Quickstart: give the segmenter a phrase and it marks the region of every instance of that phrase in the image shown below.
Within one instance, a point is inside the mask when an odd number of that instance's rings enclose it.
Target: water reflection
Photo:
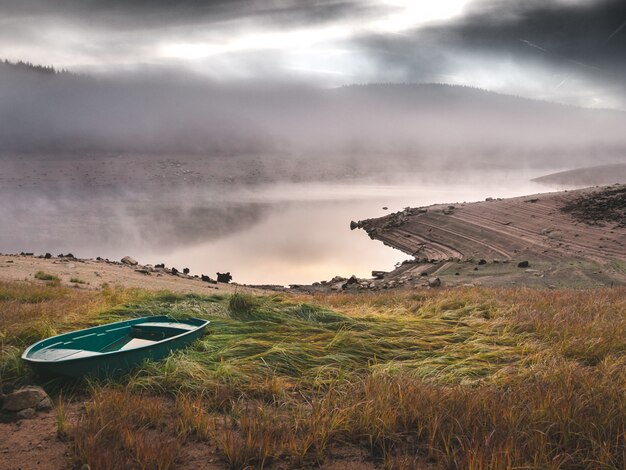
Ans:
[[[33,251],[37,253],[71,253],[81,257],[105,257],[116,259],[129,254],[143,263],[165,263],[170,266],[189,267],[193,273],[214,275],[218,271],[231,271],[236,282],[264,284],[308,283],[338,275],[368,276],[372,269],[388,270],[408,256],[369,239],[363,231],[349,231],[349,221],[379,216],[388,213],[383,206],[394,212],[408,206],[481,200],[487,197],[513,197],[551,189],[528,180],[539,175],[516,172],[482,172],[462,174],[446,173],[424,177],[398,178],[399,183],[381,185],[373,182],[276,184],[261,186],[149,189],[138,191],[116,188],[95,190],[83,188],[0,189],[0,252]]]

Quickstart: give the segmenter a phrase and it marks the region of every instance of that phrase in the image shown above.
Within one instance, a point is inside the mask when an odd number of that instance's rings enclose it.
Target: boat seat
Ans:
[[[70,359],[100,355],[100,353],[95,351],[63,348],[47,348],[35,352],[31,357],[34,359],[50,361],[56,361],[64,359]]]
[[[178,329],[182,330],[189,331],[193,330],[197,328],[197,326],[190,325],[182,323],[174,322],[146,322],[142,323],[137,323],[132,326],[139,327],[154,327],[169,328]]]
[[[125,350],[134,349],[140,347],[145,346],[156,343],[156,341],[137,338],[133,338],[118,350],[122,351],[120,350]]]

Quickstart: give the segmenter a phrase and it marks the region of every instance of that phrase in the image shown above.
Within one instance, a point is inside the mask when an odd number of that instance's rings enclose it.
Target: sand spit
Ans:
[[[437,275],[444,285],[524,285],[554,287],[584,287],[626,284],[626,230],[623,204],[626,197],[626,184],[542,194],[506,199],[487,198],[484,202],[444,204],[418,208],[411,208],[379,218],[360,221],[352,224],[353,228],[363,228],[373,238],[415,257],[384,277],[384,281],[416,286],[425,285]],[[568,205],[579,207],[579,211],[569,212],[563,211]],[[603,206],[611,209],[610,219],[602,210]],[[622,221],[615,220],[615,211],[622,214]]]

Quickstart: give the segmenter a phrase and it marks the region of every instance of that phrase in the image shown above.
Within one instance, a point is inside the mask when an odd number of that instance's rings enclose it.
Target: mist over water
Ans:
[[[350,221],[380,216],[407,206],[482,200],[487,197],[508,197],[549,190],[528,180],[557,170],[624,161],[626,112],[577,108],[463,87],[435,84],[392,84],[353,86],[331,89],[291,83],[236,82],[218,83],[179,73],[168,75],[135,73],[95,77],[66,74],[5,62],[0,64],[0,250],[4,252],[71,253],[81,258],[100,257],[118,260],[128,254],[143,264],[163,263],[200,274],[230,271],[236,282],[262,284],[309,283],[338,275],[367,277],[372,269],[389,270],[407,256],[368,238],[363,231],[349,231]]]
[[[163,263],[181,269],[188,266],[193,274],[207,274],[213,277],[217,271],[230,271],[237,283],[289,285],[331,279],[334,275],[369,277],[371,270],[388,270],[409,256],[370,239],[362,230],[350,231],[349,221],[381,216],[405,208],[447,202],[453,203],[477,201],[490,197],[510,197],[553,189],[529,181],[543,172],[494,170],[464,172],[442,171],[428,174],[398,175],[384,183],[377,183],[374,179],[321,182],[279,182],[251,185],[223,185],[162,188],[147,187],[134,191],[127,188],[25,188],[0,189],[0,220],[11,221],[0,226],[0,244],[4,252],[71,253],[78,257],[91,258],[98,256],[115,260],[129,254],[143,264]]]

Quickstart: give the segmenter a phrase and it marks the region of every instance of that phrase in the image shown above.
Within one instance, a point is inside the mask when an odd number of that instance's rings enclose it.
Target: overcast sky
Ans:
[[[438,82],[469,85],[496,91],[587,106],[626,109],[626,0],[230,0],[204,1],[130,0],[0,0],[0,59],[21,60],[75,70],[94,72],[161,68],[193,71],[218,80],[298,80],[326,86],[374,82]]]

